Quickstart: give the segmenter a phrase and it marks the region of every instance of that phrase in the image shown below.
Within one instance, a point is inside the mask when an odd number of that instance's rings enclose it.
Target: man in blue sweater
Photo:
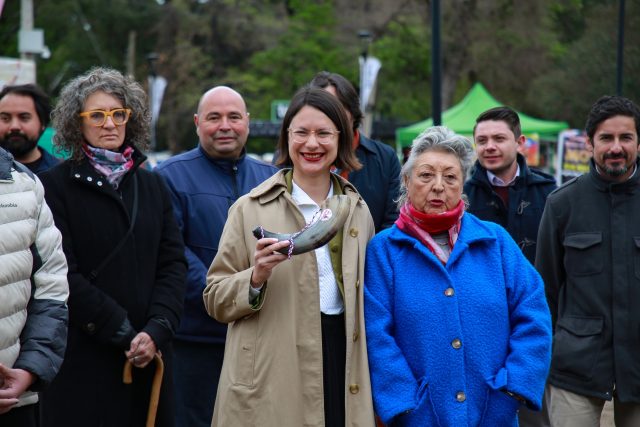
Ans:
[[[204,308],[202,294],[206,284],[206,274],[217,252],[219,240],[226,220],[229,207],[239,198],[277,171],[275,167],[253,159],[246,155],[245,146],[249,132],[249,114],[242,96],[230,87],[218,86],[206,92],[200,100],[194,120],[199,141],[198,147],[161,163],[156,170],[166,179],[171,192],[175,214],[183,235],[189,267],[183,317],[174,340],[174,378],[176,390],[176,427],[210,427],[219,376],[223,362],[226,327],[208,316]]]

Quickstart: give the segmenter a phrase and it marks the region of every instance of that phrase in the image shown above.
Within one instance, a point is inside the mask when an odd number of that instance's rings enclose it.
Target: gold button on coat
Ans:
[[[444,292],[445,296],[450,297],[454,295],[454,293],[455,293],[453,288],[447,288]]]
[[[466,396],[464,392],[460,391],[461,392],[456,393],[456,400],[459,402],[464,402],[466,400]]]
[[[350,384],[349,389],[351,394],[357,394],[359,392],[359,388],[358,384]]]
[[[451,343],[452,347],[455,349],[457,349],[461,348],[462,344],[460,339],[454,339]]]
[[[358,331],[355,331],[353,334],[353,340],[354,342],[357,341],[358,337],[359,339],[359,335]]]
[[[358,230],[355,228],[351,228],[349,231],[350,236],[355,238],[356,237],[358,236]]]

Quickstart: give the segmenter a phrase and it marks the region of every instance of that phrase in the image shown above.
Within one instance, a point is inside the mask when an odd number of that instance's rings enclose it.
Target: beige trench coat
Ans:
[[[256,240],[251,231],[257,225],[274,232],[291,233],[304,227],[304,218],[286,188],[284,172],[280,171],[232,205],[220,242],[219,250],[208,273],[204,301],[208,313],[217,320],[228,324],[224,361],[213,414],[212,426],[270,426],[279,427],[324,426],[322,358],[322,346],[317,262],[313,251],[294,256],[275,267],[263,290],[265,294],[260,306],[253,310],[249,302],[249,282],[253,269]],[[374,420],[364,326],[363,299],[364,260],[366,245],[374,233],[374,227],[367,206],[351,184],[340,179],[351,204],[348,218],[343,230],[342,270],[345,295],[345,316],[347,341],[345,390],[346,402],[346,426],[374,427]]]

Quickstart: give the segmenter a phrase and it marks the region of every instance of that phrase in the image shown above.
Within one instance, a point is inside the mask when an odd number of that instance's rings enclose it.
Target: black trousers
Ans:
[[[0,415],[0,426],[5,427],[38,427],[38,405],[37,403],[14,408],[6,413]]]
[[[324,396],[325,427],[345,427],[345,374],[346,352],[346,341],[344,313],[337,315],[329,315],[322,313],[321,315],[323,354],[323,374]]]

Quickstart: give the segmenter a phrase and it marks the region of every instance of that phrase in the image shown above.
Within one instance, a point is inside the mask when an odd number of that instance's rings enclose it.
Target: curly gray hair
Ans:
[[[124,107],[132,110],[131,115],[127,123],[124,144],[143,150],[147,149],[150,132],[150,123],[151,117],[145,92],[140,84],[116,70],[103,67],[94,67],[84,74],[77,77],[68,82],[62,90],[52,114],[52,122],[55,129],[54,143],[59,150],[69,152],[71,157],[76,161],[83,159],[82,145],[85,141],[82,133],[81,120],[79,116],[88,97],[98,91],[102,91],[115,97],[121,101]]]
[[[464,180],[473,163],[474,155],[473,147],[469,139],[456,133],[450,129],[444,126],[434,126],[426,129],[414,139],[408,159],[401,169],[401,182],[400,195],[398,201],[398,207],[400,208],[407,202],[408,198],[406,183],[410,177],[414,167],[417,158],[424,153],[430,151],[438,151],[449,152],[455,155],[460,162]],[[466,199],[463,195],[463,199],[467,205]]]

